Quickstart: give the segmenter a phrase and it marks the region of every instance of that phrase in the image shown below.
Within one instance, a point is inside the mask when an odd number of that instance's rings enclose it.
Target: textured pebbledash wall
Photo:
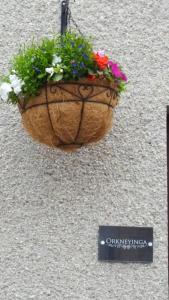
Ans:
[[[77,0],[72,2],[72,12],[82,31],[86,34],[95,36],[95,48],[107,49],[109,54],[123,65],[130,81],[127,93],[123,96],[115,113],[114,128],[103,142],[72,154],[67,154],[47,148],[32,141],[23,130],[20,121],[20,116],[16,107],[0,104],[0,171],[1,175],[0,186],[0,299],[5,300],[77,300],[109,300],[167,300],[167,208],[166,157],[166,106],[169,102],[168,74],[169,64],[169,2],[165,0],[112,0]],[[8,62],[21,43],[29,41],[31,37],[49,36],[60,29],[60,1],[56,0],[12,0],[8,1],[0,0],[0,71],[5,72],[9,66]],[[97,234],[99,225],[153,226],[155,243],[154,248],[154,263],[149,265],[137,264],[101,263],[97,261]]]

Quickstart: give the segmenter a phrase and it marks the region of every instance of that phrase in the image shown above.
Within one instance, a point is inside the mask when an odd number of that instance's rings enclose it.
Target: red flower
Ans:
[[[96,78],[96,76],[94,75],[89,74],[87,78],[90,80],[95,80]]]
[[[108,57],[104,55],[105,56],[100,56],[99,53],[94,53],[93,56],[94,60],[96,61],[97,65],[98,66],[100,70],[105,70],[103,69],[107,68],[107,66],[109,59]]]

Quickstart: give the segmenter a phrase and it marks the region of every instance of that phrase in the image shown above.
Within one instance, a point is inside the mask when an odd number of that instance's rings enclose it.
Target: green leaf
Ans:
[[[44,78],[46,75],[44,72],[43,74],[39,74],[38,77],[40,79]]]
[[[25,76],[27,77],[24,77],[24,81],[25,81],[29,80],[29,76]]]
[[[121,82],[119,86],[120,93],[121,92],[122,92],[126,90],[126,83],[122,82]]]
[[[89,69],[88,70],[88,74],[91,75],[95,75],[95,72],[93,70]]]
[[[54,74],[53,80],[55,81],[59,81],[63,79],[63,74],[56,74],[55,76]]]
[[[107,79],[111,81],[112,82],[114,82],[114,78],[113,80],[112,76],[107,76]]]
[[[106,68],[103,72],[106,76],[107,74],[107,76],[111,74],[109,70],[107,69]]]
[[[99,75],[103,75],[103,71],[97,71],[98,76]]]

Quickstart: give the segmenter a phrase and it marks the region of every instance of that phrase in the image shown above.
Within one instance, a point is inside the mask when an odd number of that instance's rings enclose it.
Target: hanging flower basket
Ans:
[[[32,137],[42,143],[68,151],[74,150],[86,144],[98,141],[104,136],[111,127],[113,110],[117,103],[117,93],[110,82],[106,81],[96,80],[92,82],[88,80],[81,80],[77,81],[56,83],[56,82],[49,83],[41,89],[39,96],[32,98],[27,104],[20,100],[19,107],[22,115],[23,125]]]
[[[14,59],[12,68],[8,77],[5,77],[0,86],[0,94],[2,99],[18,105],[22,118],[23,124],[28,133],[36,140],[52,147],[56,147],[66,151],[74,151],[84,145],[98,141],[103,138],[110,129],[112,125],[113,109],[117,104],[120,93],[125,89],[127,78],[116,62],[110,61],[103,51],[94,52],[89,40],[74,33],[68,33],[63,36],[50,40],[46,39],[37,45],[33,44],[27,49],[23,49]]]

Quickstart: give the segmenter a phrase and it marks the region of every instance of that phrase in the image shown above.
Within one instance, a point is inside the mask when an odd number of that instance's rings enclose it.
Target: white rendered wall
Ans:
[[[123,65],[130,81],[127,92],[122,98],[116,110],[113,130],[101,143],[73,154],[67,154],[47,148],[32,141],[24,131],[20,123],[20,116],[16,107],[0,104],[0,168],[1,172],[0,195],[0,299],[5,300],[73,300],[77,299],[84,300],[167,300],[167,214],[166,151],[166,106],[169,102],[169,50],[168,46],[169,34],[169,2],[165,0],[101,0],[76,0],[75,5],[72,0],[72,12],[77,23],[85,34],[94,36],[96,49],[105,48],[111,56]],[[20,44],[28,41],[32,37],[51,36],[53,32],[60,30],[60,0],[36,0],[32,1],[22,0],[0,0],[0,72],[6,72],[12,55],[17,52]],[[149,265],[137,264],[103,263],[97,262],[97,234],[99,225],[153,226],[155,243],[154,248],[154,263]]]

